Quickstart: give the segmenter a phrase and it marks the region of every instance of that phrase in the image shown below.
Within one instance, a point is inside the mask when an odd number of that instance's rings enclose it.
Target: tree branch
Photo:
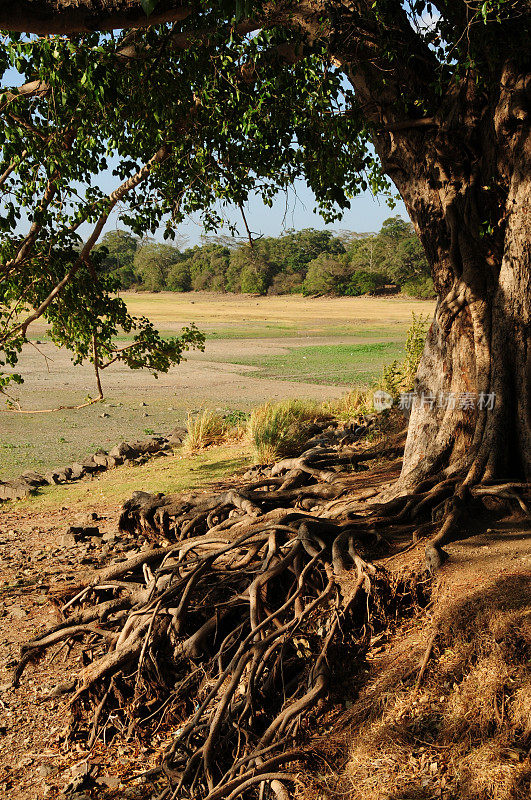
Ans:
[[[153,166],[162,162],[168,157],[171,148],[167,145],[163,145],[145,165],[133,176],[120,185],[116,190],[109,195],[107,208],[96,224],[92,233],[85,244],[79,256],[66,274],[34,312],[33,312],[22,322],[2,337],[0,341],[5,341],[16,333],[20,333],[25,336],[29,325],[42,315],[79,269],[87,260],[102,231],[113,208],[123,197],[147,178]]]
[[[0,4],[0,28],[8,31],[30,33],[41,35],[64,35],[78,33],[90,33],[96,30],[104,31],[118,29],[141,28],[171,22],[178,22],[187,18],[193,12],[189,6],[184,6],[181,0],[160,0],[154,12],[148,17],[143,9],[140,0],[124,0],[112,3],[93,0],[85,0],[81,3],[65,3],[58,0],[4,0]]]

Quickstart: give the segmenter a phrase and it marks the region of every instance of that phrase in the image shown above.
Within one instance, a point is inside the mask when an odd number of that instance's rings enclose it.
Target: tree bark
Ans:
[[[153,13],[149,17],[145,12],[139,0],[79,0],[72,2],[61,0],[0,0],[0,28],[9,31],[36,34],[40,35],[85,33],[97,30],[127,29],[134,27],[148,27],[152,25],[183,20],[190,14],[190,3],[184,3],[180,0],[159,0]]]
[[[418,372],[401,476],[391,495],[413,490],[423,480],[459,475],[467,485],[499,477],[531,480],[531,273],[530,252],[531,230],[531,185],[529,170],[531,150],[530,109],[531,77],[526,70],[507,62],[497,84],[497,96],[490,97],[476,87],[475,76],[470,76],[441,106],[440,113],[421,128],[395,116],[398,106],[390,84],[381,93],[370,69],[351,71],[351,82],[375,125],[374,143],[385,170],[396,185],[423,244],[432,269],[437,295],[437,307]]]

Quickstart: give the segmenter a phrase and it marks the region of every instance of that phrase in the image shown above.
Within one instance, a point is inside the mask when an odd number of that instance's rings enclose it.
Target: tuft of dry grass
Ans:
[[[332,414],[314,402],[303,400],[287,400],[276,403],[268,402],[254,409],[249,418],[247,426],[247,434],[257,463],[270,463],[281,458],[299,454],[304,443],[311,435],[312,424],[317,420],[332,419]]]
[[[329,401],[323,404],[323,410],[327,410],[336,418],[342,420],[349,420],[367,414],[374,413],[372,400],[373,390],[361,390],[355,389],[339,399]]]
[[[188,416],[188,432],[183,444],[183,453],[192,454],[211,446],[218,446],[224,443],[234,442],[242,438],[243,432],[241,426],[232,424],[225,418],[218,413],[208,409],[205,409],[198,414]]]

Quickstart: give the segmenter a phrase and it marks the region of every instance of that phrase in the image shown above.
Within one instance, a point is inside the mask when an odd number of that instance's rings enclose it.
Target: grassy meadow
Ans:
[[[434,304],[430,301],[409,300],[401,297],[305,298],[299,295],[263,297],[201,293],[123,293],[132,314],[149,316],[164,335],[176,335],[183,325],[193,322],[207,335],[206,353],[190,352],[186,361],[156,379],[147,372],[132,372],[118,365],[103,373],[105,401],[77,410],[64,409],[50,413],[17,413],[0,411],[0,478],[14,477],[27,469],[45,470],[66,465],[102,447],[108,451],[117,442],[170,431],[174,426],[185,423],[189,414],[206,407],[222,412],[247,411],[266,400],[301,397],[320,401],[339,397],[352,388],[369,386],[380,377],[383,365],[400,357],[412,314],[432,315]],[[83,403],[87,396],[96,394],[91,367],[74,367],[67,352],[59,351],[47,340],[45,327],[40,323],[30,330],[34,346],[27,345],[19,363],[26,383],[14,392],[24,410],[40,411]]]

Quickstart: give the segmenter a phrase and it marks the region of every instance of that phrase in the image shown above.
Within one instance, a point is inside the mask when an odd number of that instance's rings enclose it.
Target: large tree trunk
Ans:
[[[380,129],[373,138],[384,167],[397,186],[422,241],[433,272],[438,298],[437,307],[417,376],[402,474],[392,494],[410,491],[426,479],[459,476],[466,485],[500,477],[523,480],[531,480],[531,266],[530,259],[531,217],[529,76],[509,63],[500,77],[499,97],[489,99],[479,93],[472,79],[451,98],[432,127],[419,128],[413,119],[410,127],[389,114],[392,103],[376,99],[366,75],[352,74],[352,82],[365,105],[374,109],[373,116]],[[453,118],[450,126],[444,118],[445,111]]]

